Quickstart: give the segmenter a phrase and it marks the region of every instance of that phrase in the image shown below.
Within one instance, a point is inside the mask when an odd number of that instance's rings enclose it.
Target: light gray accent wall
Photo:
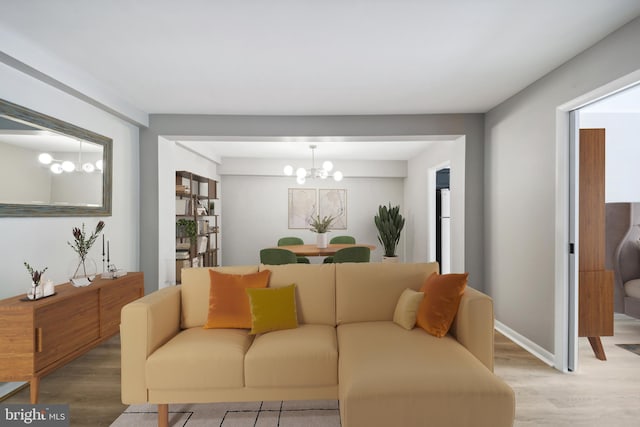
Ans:
[[[558,147],[557,108],[607,84],[640,69],[640,19],[636,19],[490,111],[486,114],[485,155],[485,215],[486,221],[484,249],[486,262],[485,291],[493,296],[496,319],[532,342],[551,352],[556,352],[554,338],[562,319],[555,319],[554,304],[556,296],[556,265],[557,259],[556,234],[562,227],[556,215],[560,209],[556,199],[560,187],[558,183],[568,177],[568,165],[555,166],[565,147]]]
[[[442,114],[435,115],[359,116],[225,116],[203,115],[150,115],[150,128],[141,131],[140,179],[141,185],[141,267],[145,274],[147,291],[159,288],[158,257],[159,252],[158,239],[158,137],[162,135],[169,136],[319,136],[392,136],[415,135],[466,135],[466,142],[465,259],[465,266],[477,288],[483,289],[484,260],[482,251],[483,234],[484,118],[483,114]],[[227,240],[233,236],[224,236]]]

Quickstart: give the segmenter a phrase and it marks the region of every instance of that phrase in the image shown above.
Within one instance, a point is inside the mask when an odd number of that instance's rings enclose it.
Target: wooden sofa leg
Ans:
[[[168,404],[158,404],[158,427],[168,427]]]

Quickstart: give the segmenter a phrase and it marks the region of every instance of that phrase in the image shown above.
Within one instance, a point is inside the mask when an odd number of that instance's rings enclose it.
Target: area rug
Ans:
[[[341,427],[338,400],[320,401],[289,401],[203,404],[169,404],[169,425],[195,427],[203,426],[230,427]],[[110,427],[134,427],[157,426],[157,405],[131,405],[112,423]]]
[[[632,352],[638,355],[640,355],[640,344],[615,344],[618,346],[622,348]]]

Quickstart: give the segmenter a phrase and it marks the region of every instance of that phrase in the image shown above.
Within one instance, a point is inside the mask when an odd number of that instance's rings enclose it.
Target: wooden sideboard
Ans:
[[[77,288],[68,283],[55,286],[56,295],[34,301],[22,301],[23,295],[0,300],[0,381],[29,381],[31,404],[37,403],[40,378],[78,357],[119,332],[120,314],[122,307],[144,295],[144,278],[142,272],[135,272],[116,279],[96,279],[90,286]]]

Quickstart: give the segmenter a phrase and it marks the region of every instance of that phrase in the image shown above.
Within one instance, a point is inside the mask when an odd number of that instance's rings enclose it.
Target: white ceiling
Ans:
[[[259,114],[375,114],[485,112],[640,14],[640,0],[544,0],[528,1],[504,0],[366,0],[281,0],[259,1],[218,0],[114,0],[97,2],[82,0],[1,0],[0,27],[26,40],[55,58],[96,79],[132,105],[148,113]]]
[[[88,76],[103,90],[144,113],[275,115],[341,115],[451,113],[484,113],[636,17],[640,15],[640,0],[449,0],[281,0],[259,1],[217,0],[113,0],[100,2],[81,0],[1,0],[0,34],[11,35],[0,41],[0,62],[3,47],[22,49],[21,39],[34,49],[31,58],[55,71],[70,70],[85,84]],[[408,160],[433,142],[427,137],[419,141],[367,139],[319,140],[318,158],[377,160]],[[220,157],[306,158],[311,154],[308,145],[265,140],[225,141],[203,138],[199,141],[185,141],[192,149],[213,151]]]

